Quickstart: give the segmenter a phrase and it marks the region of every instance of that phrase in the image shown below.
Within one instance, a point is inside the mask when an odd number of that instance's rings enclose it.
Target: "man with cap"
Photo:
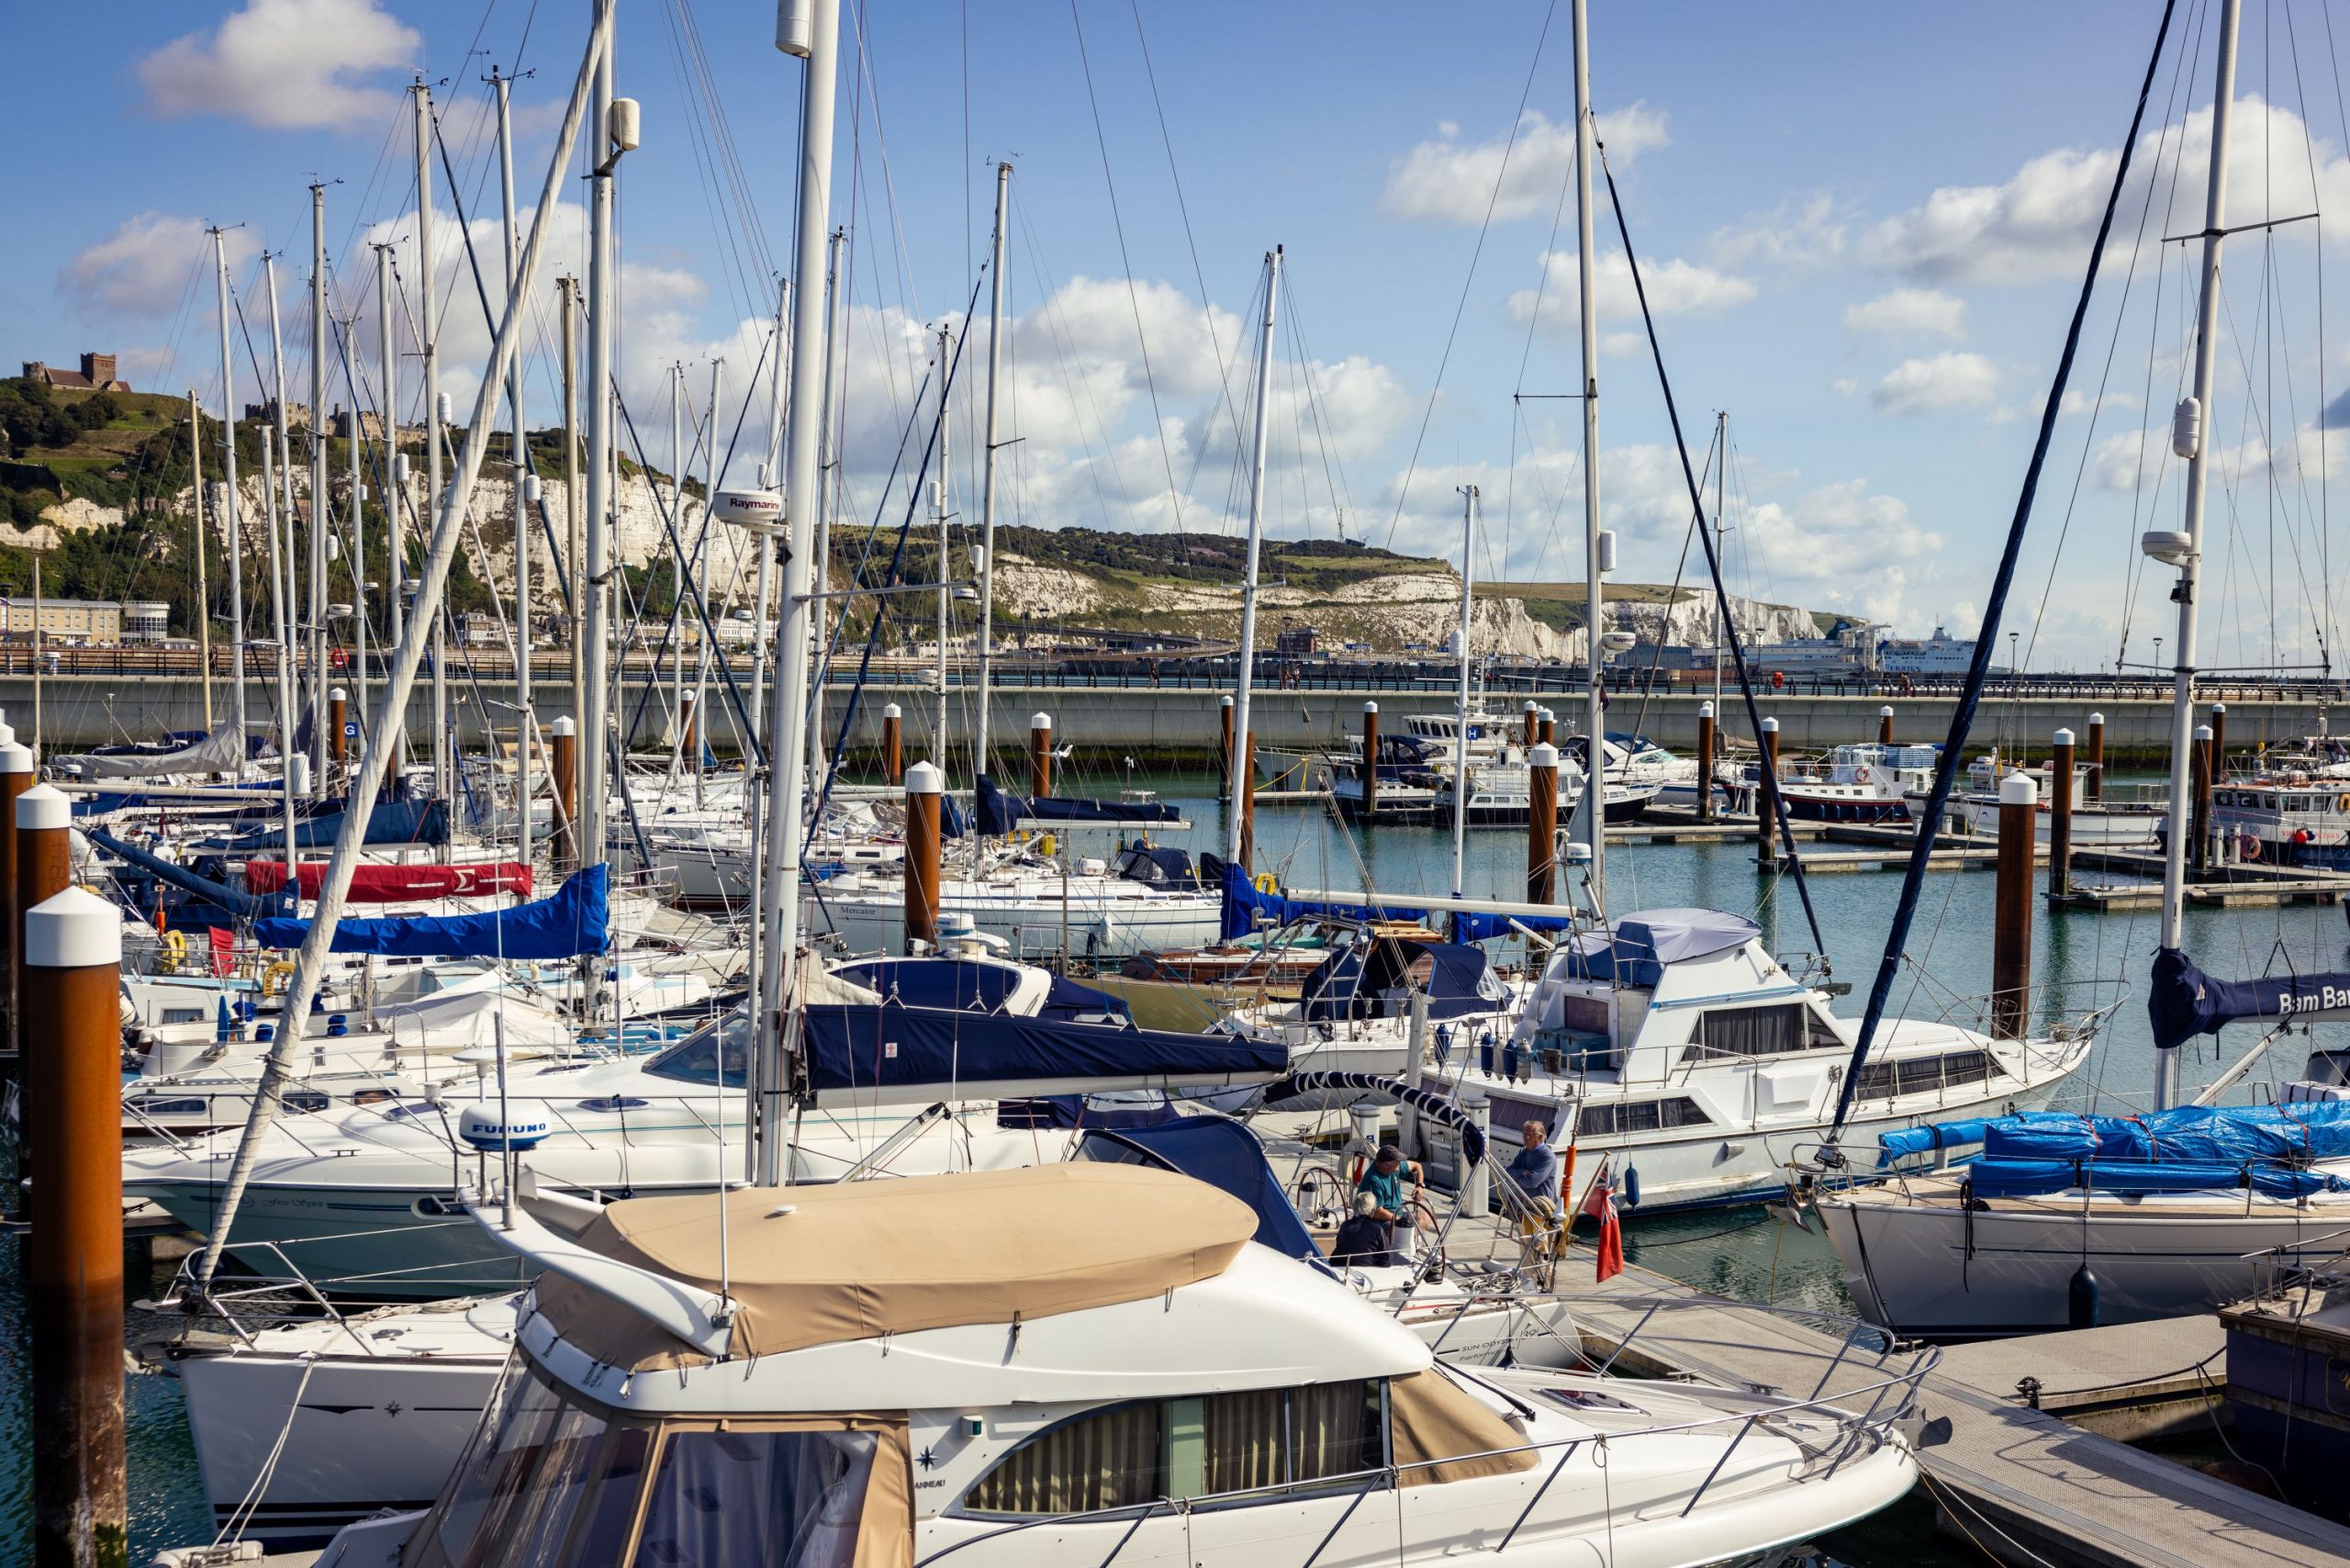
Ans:
[[[1358,1182],[1357,1191],[1372,1196],[1375,1205],[1372,1216],[1391,1226],[1399,1252],[1406,1247],[1415,1225],[1408,1213],[1404,1183],[1408,1181],[1412,1195],[1416,1196],[1424,1182],[1423,1170],[1418,1162],[1404,1160],[1397,1146],[1383,1143]]]

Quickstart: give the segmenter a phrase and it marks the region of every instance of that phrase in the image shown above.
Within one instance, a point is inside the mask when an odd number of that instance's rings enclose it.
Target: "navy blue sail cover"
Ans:
[[[609,868],[599,861],[571,875],[553,897],[506,910],[457,915],[346,919],[337,922],[330,951],[404,957],[475,957],[513,959],[554,959],[606,952],[610,946],[608,926]],[[274,918],[254,921],[253,931],[257,945],[275,948],[297,948],[307,938],[312,921]]]
[[[1424,989],[1429,997],[1429,1016],[1441,1019],[1493,1011],[1505,998],[1483,951],[1472,946],[1385,937],[1337,948],[1301,984],[1303,1016],[1311,1021],[1400,1015],[1406,1005],[1410,990]]]
[[[1322,1254],[1270,1166],[1259,1139],[1244,1125],[1219,1115],[1192,1115],[1111,1130],[1088,1130],[1072,1158],[1111,1162],[1149,1164],[1193,1177],[1247,1203],[1258,1215],[1254,1240],[1297,1260],[1320,1262]]]
[[[1013,965],[940,957],[871,959],[841,966],[833,972],[908,1006],[990,1011],[1002,1008],[1029,971]],[[1131,1016],[1125,999],[1054,974],[1036,1015],[1065,1019],[1091,1015]]]
[[[886,1001],[880,1004],[818,1004],[805,1008],[801,1050],[810,1088],[818,1093],[912,1091],[944,1093],[960,1086],[1099,1081],[1103,1086],[1154,1087],[1184,1083],[1229,1082],[1276,1078],[1288,1069],[1287,1047],[1223,1034],[1191,1034],[998,1014],[917,1008]]]
[[[1382,902],[1375,906],[1295,900],[1276,891],[1261,891],[1252,884],[1246,870],[1235,863],[1224,867],[1221,934],[1227,940],[1253,934],[1261,926],[1281,927],[1299,919],[1326,916],[1366,924],[1375,920],[1423,922],[1427,912]]]
[[[1531,932],[1550,934],[1572,929],[1573,922],[1570,915],[1545,916],[1526,914],[1510,915],[1480,912],[1456,911],[1451,917],[1451,935],[1456,942],[1477,942],[1517,935],[1519,927]]]
[[[1170,805],[1053,796],[1015,797],[1002,790],[987,773],[978,776],[977,799],[978,833],[1000,837],[1012,832],[1022,821],[1121,823],[1155,823],[1181,822],[1181,812]]]
[[[2350,1017],[2350,972],[2334,971],[2302,975],[2282,975],[2244,981],[2224,981],[2204,975],[2177,948],[2163,948],[2154,959],[2147,1005],[2156,1047],[2173,1049],[2199,1034],[2214,1035],[2228,1023],[2251,1019],[2288,1020]]]

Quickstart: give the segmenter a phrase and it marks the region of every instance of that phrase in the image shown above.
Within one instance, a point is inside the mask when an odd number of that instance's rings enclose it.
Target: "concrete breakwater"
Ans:
[[[1203,685],[1074,678],[1059,682],[1033,675],[991,694],[990,732],[1000,748],[1024,745],[1032,713],[1050,714],[1056,741],[1097,766],[1106,752],[1151,763],[1212,761],[1218,745],[1221,689]],[[205,727],[202,684],[191,675],[78,674],[43,678],[39,734],[46,753]],[[1971,749],[1998,745],[2040,756],[2060,726],[2082,735],[2091,711],[2104,713],[2109,759],[2122,763],[2161,763],[2168,755],[2170,700],[2149,685],[2128,691],[1996,691],[1986,698],[1974,726]],[[1364,702],[1378,702],[1384,733],[1396,734],[1408,715],[1450,713],[1452,697],[1427,681],[1408,688],[1258,689],[1251,703],[1259,750],[1339,749],[1361,726]],[[1955,701],[1953,696],[1821,695],[1778,692],[1760,697],[1760,711],[1780,722],[1783,749],[1799,753],[1876,738],[1881,707],[1894,708],[1896,738],[1915,744],[1944,737]],[[908,760],[935,750],[941,702],[934,684],[893,679],[827,688],[823,735],[828,751],[844,738],[853,766],[878,745],[883,707],[899,704]],[[2316,732],[2327,709],[2323,698],[2307,687],[2275,692],[2256,687],[2214,689],[2228,702],[2227,736],[2231,756]],[[511,678],[474,679],[453,669],[449,683],[450,722],[463,745],[481,746],[514,729]],[[1613,696],[1607,727],[1639,730],[1661,745],[1684,752],[1695,746],[1700,693]],[[632,747],[666,745],[671,735],[670,681],[633,670],[623,680],[614,711]],[[719,754],[740,751],[738,726],[724,683],[713,680],[702,700],[704,736]],[[33,680],[0,676],[0,706],[23,740],[34,734]],[[976,692],[957,687],[945,703],[946,745],[966,748],[977,725]],[[535,679],[534,700],[541,723],[575,711],[567,678],[543,670]],[[252,679],[248,706],[256,728],[274,727],[274,679]],[[429,682],[420,683],[407,718],[413,740],[429,735],[433,710]],[[1562,733],[1581,718],[1580,692],[1546,692],[1536,699],[1557,711]],[[1751,739],[1743,708],[1732,693],[1720,717],[1726,737]],[[1526,696],[1494,690],[1486,710],[1514,723]],[[346,676],[354,718],[372,709],[374,696]],[[216,680],[212,712],[224,722],[231,710],[227,680]],[[751,700],[748,678],[737,678],[744,701]]]

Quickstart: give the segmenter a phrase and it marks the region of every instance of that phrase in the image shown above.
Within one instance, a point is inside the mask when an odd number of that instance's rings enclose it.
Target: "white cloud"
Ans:
[[[1640,275],[1651,311],[1658,316],[1713,313],[1750,302],[1758,293],[1751,280],[1700,263],[1676,258],[1644,262]],[[1546,252],[1541,259],[1545,278],[1542,287],[1512,292],[1505,304],[1512,318],[1521,322],[1532,320],[1539,308],[1544,324],[1556,331],[1575,332],[1579,308],[1578,258],[1572,251]],[[1621,252],[1603,252],[1595,265],[1598,319],[1638,321],[1640,308],[1629,264]]]
[[[1572,118],[1554,121],[1530,108],[1518,124],[1514,146],[1507,132],[1473,145],[1460,142],[1457,124],[1440,123],[1438,140],[1422,142],[1393,164],[1380,203],[1388,215],[1406,219],[1472,224],[1483,222],[1490,204],[1494,219],[1505,221],[1553,211],[1572,172],[1576,140]],[[1626,167],[1642,152],[1669,141],[1666,115],[1640,102],[1598,117],[1597,134],[1615,167]]]
[[[1941,336],[1955,339],[1964,336],[1965,303],[1954,296],[1930,288],[1901,287],[1871,300],[1847,307],[1843,319],[1847,329],[1900,337]]]
[[[2060,149],[2033,157],[2001,184],[1938,187],[1922,205],[1874,225],[1860,247],[1863,260],[1924,282],[2021,283],[2079,275],[2111,185],[2119,156],[2114,149]],[[2341,224],[2350,213],[2350,161],[2293,112],[2244,95],[2237,99],[2231,144],[2229,222],[2241,224],[2268,217],[2319,210],[2328,224]],[[2127,250],[2145,206],[2150,181],[2160,193],[2145,220],[2151,235],[2199,230],[2211,142],[2209,106],[2188,115],[2182,133],[2170,127],[2143,134],[2118,213],[2112,245]],[[2275,231],[2280,241],[2294,241],[2307,225],[2287,225]],[[2296,153],[2264,164],[2268,150],[2290,147]]]
[[[151,108],[162,115],[218,114],[271,129],[343,129],[381,118],[397,106],[397,93],[364,83],[373,74],[415,62],[421,36],[378,7],[375,0],[249,0],[211,32],[185,34],[138,62]]]
[[[1848,397],[1854,395],[1858,389],[1858,382],[1852,377],[1841,377],[1833,380],[1830,384],[1831,391],[1840,396]]]
[[[199,264],[210,273],[214,248],[205,219],[148,211],[125,220],[111,236],[84,249],[62,270],[61,282],[72,291],[98,305],[129,314],[161,315],[175,309]],[[225,239],[232,275],[259,248],[251,230],[229,230]]]
[[[1846,245],[1848,223],[1844,208],[1834,196],[1823,191],[1785,202],[1770,212],[1751,215],[1740,223],[1717,230],[1708,241],[1707,253],[1716,263],[1731,268],[1759,265],[1803,266],[1821,263],[1841,256]]]
[[[1986,357],[1974,353],[1948,353],[1905,361],[1886,375],[1871,392],[1872,404],[1881,412],[1906,416],[1984,407],[1995,401],[1999,379],[1998,368]]]

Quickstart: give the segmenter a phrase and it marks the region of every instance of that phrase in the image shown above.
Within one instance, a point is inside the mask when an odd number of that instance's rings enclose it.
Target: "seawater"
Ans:
[[[1610,845],[1607,855],[1606,902],[1614,913],[1696,904],[1751,915],[1782,956],[1824,957],[1835,980],[1853,986],[1835,1010],[1857,1016],[1875,971],[1902,879],[1897,871],[1825,874],[1809,879],[1817,941],[1790,877],[1757,872],[1751,839],[1707,845]],[[2053,911],[2035,900],[2033,975],[2039,1020],[2112,1008],[2089,1063],[2065,1103],[2122,1113],[2147,1106],[2154,1061],[2143,994],[2158,930],[2154,912]],[[1744,1208],[1628,1219],[1627,1259],[1710,1291],[1749,1301],[1849,1312],[1834,1253],[1823,1240]],[[1257,822],[1257,866],[1292,886],[1442,894],[1454,887],[1451,829],[1386,824],[1362,830],[1341,827],[1322,806],[1260,805]],[[1989,985],[1994,877],[1988,868],[1932,873],[1891,997],[1895,1014],[1973,1019]],[[177,1380],[135,1373],[128,1381],[131,1562],[143,1563],[156,1548],[211,1539]],[[2349,967],[2350,929],[2339,906],[2189,908],[2184,945],[2200,968],[2229,978]],[[29,1558],[31,1437],[18,1238],[0,1238],[0,1320],[18,1326],[0,1346],[0,1562]],[[1935,1537],[1922,1494],[1819,1544],[1813,1562],[1874,1568],[1980,1561],[1964,1545]],[[1468,832],[1459,887],[1469,895],[1522,897],[1526,846],[1523,829],[1486,828]],[[1192,825],[1158,834],[1158,841],[1220,852],[1227,829],[1212,778],[1179,776],[1114,779],[1099,787],[1143,786],[1183,810]],[[2311,1047],[2350,1045],[2350,1025],[2319,1024],[2287,1040],[2228,1097],[2241,1102],[2298,1074]],[[2186,1047],[2185,1079],[2205,1082],[2256,1036],[2246,1032]],[[130,1295],[155,1300],[168,1292],[175,1264],[129,1241]],[[132,1312],[130,1341],[169,1331],[173,1315]],[[1063,837],[1078,854],[1107,853],[1113,835],[1085,831]]]

